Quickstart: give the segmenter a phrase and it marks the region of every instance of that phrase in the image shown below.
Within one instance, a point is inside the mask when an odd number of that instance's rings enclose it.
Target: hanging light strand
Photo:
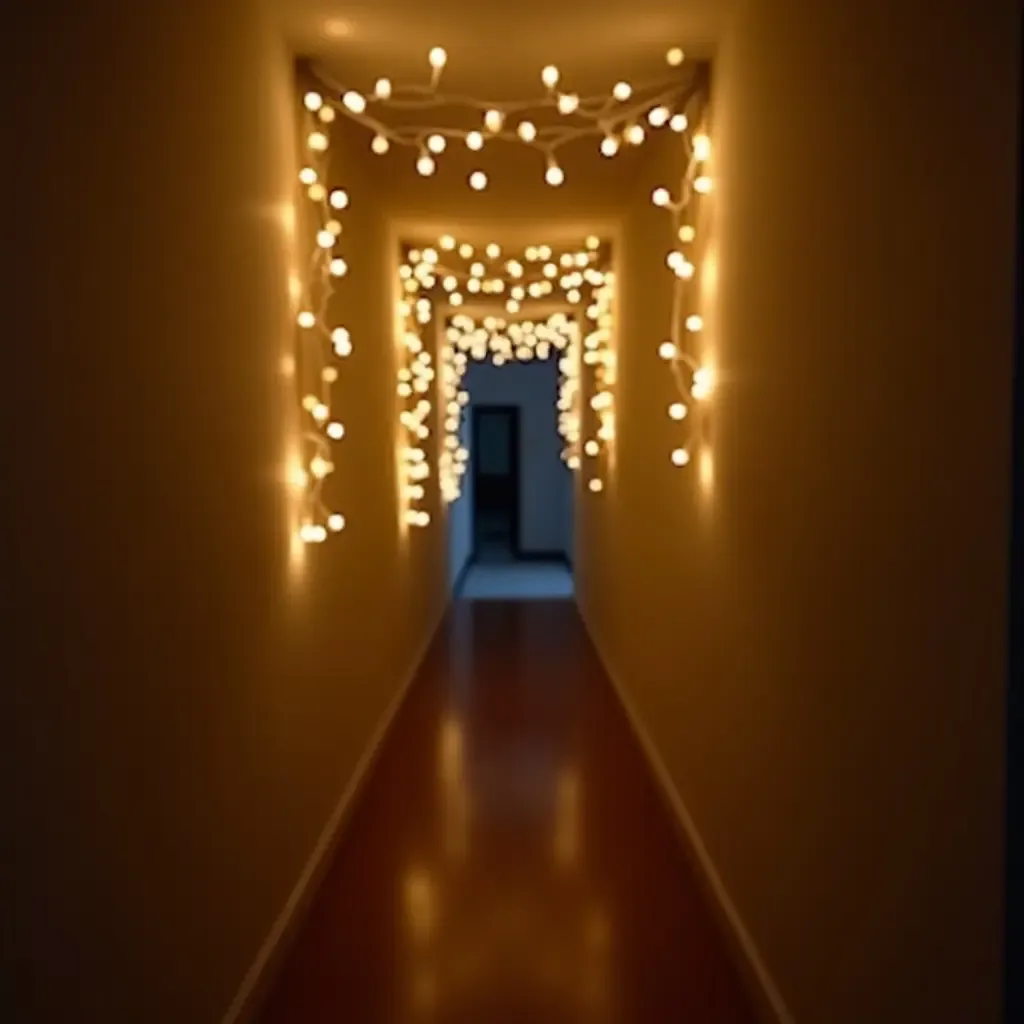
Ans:
[[[334,470],[331,446],[345,436],[344,424],[335,416],[332,404],[332,385],[339,379],[335,360],[347,357],[353,348],[347,328],[330,324],[328,310],[334,291],[332,281],[347,274],[348,264],[336,248],[343,229],[340,218],[350,202],[344,189],[328,187],[326,154],[329,146],[327,127],[336,115],[317,93],[308,93],[304,100],[305,163],[299,174],[300,184],[315,213],[315,239],[307,273],[302,282],[298,316],[300,372],[304,381],[313,385],[302,397],[303,461],[296,474],[302,497],[299,519],[299,536],[306,543],[319,543],[345,527],[344,515],[327,507],[323,493],[325,481]]]
[[[583,96],[560,88],[561,77],[556,67],[545,67],[539,75],[545,92],[536,98],[510,101],[493,101],[438,90],[448,55],[438,46],[427,55],[431,73],[428,83],[395,83],[381,77],[367,94],[335,80],[324,68],[314,65],[309,70],[322,87],[326,102],[340,115],[366,128],[371,134],[370,150],[382,156],[395,146],[415,149],[417,170],[426,177],[435,172],[439,158],[453,141],[477,152],[493,141],[524,145],[537,151],[543,159],[545,181],[556,188],[565,182],[565,174],[557,159],[559,149],[587,137],[598,139],[601,154],[611,158],[624,147],[641,145],[649,130],[665,128],[682,133],[688,122],[683,112],[703,86],[707,72],[703,65],[685,62],[681,50],[673,47],[665,57],[673,73],[635,86],[621,80],[606,94]],[[470,111],[481,115],[478,128],[439,124],[402,123],[384,112]],[[488,174],[479,168],[470,173],[467,184],[478,192],[488,187]],[[560,124],[535,123],[549,118],[552,112],[565,119]]]

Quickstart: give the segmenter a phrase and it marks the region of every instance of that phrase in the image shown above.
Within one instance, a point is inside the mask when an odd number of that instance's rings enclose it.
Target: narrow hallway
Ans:
[[[585,1022],[738,1024],[756,1019],[708,912],[673,823],[572,602],[457,602],[397,716],[341,840],[331,868],[265,1006],[261,1024],[311,1024],[349,1020],[363,1024],[400,1024],[415,1021],[533,1024]]]

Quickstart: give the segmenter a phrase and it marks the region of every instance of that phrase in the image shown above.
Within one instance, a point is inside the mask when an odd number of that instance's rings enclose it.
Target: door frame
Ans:
[[[513,494],[512,509],[511,544],[513,557],[519,558],[521,549],[520,538],[522,470],[520,430],[521,426],[520,409],[519,405],[475,403],[471,405],[471,437],[470,468],[473,485],[473,501],[471,510],[472,524],[472,557],[475,562],[479,547],[477,506],[479,491],[479,444],[480,422],[482,416],[499,414],[507,416],[509,423],[510,462]]]

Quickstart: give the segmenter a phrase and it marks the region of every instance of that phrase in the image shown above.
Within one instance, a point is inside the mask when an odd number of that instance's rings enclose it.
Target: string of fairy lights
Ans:
[[[441,347],[441,392],[444,405],[444,439],[439,460],[439,477],[442,499],[449,505],[461,496],[461,481],[469,461],[469,453],[462,443],[462,414],[470,396],[461,386],[471,360],[482,361],[489,359],[498,366],[511,362],[545,361],[559,354],[559,433],[568,446],[572,441],[572,424],[579,415],[571,399],[577,390],[566,383],[577,362],[569,354],[579,349],[579,328],[574,318],[560,311],[539,322],[525,320],[510,323],[502,317],[486,317],[479,321],[462,313],[449,317]],[[563,419],[561,409],[562,396],[570,396],[567,414]]]
[[[703,66],[687,62],[678,46],[667,51],[666,60],[673,72],[659,79],[637,84],[619,80],[607,94],[585,96],[564,87],[560,70],[552,64],[540,70],[541,96],[518,101],[492,101],[440,91],[439,85],[449,57],[443,47],[435,47],[428,52],[429,82],[399,83],[380,77],[369,91],[361,91],[339,82],[317,65],[310,68],[338,113],[368,129],[371,152],[383,156],[395,148],[414,150],[416,171],[426,178],[436,173],[440,161],[453,143],[478,154],[495,142],[510,142],[536,150],[544,167],[544,181],[554,188],[566,184],[566,173],[559,160],[559,151],[567,145],[589,137],[596,140],[599,154],[611,159],[624,148],[641,145],[650,130],[666,127],[682,134],[690,127],[686,107],[705,87]],[[480,119],[477,128],[392,123],[391,112],[460,110]],[[466,176],[470,189],[481,192],[489,186],[489,174],[479,165]]]
[[[302,397],[302,461],[295,474],[301,497],[299,517],[299,535],[306,543],[319,543],[345,527],[345,516],[327,506],[323,494],[325,482],[334,469],[331,446],[345,436],[345,428],[332,406],[332,386],[339,378],[335,362],[349,356],[353,347],[346,327],[330,323],[328,311],[334,290],[332,281],[347,274],[348,263],[336,248],[343,229],[339,218],[350,203],[345,189],[327,187],[328,128],[336,113],[316,92],[305,96],[305,160],[298,179],[316,215],[315,243],[299,303],[297,322],[299,333],[299,371],[304,384],[309,386]]]
[[[327,171],[330,126],[341,116],[369,130],[371,152],[382,156],[394,149],[414,151],[417,172],[430,177],[453,143],[478,154],[496,144],[514,143],[535,150],[543,160],[545,182],[559,188],[567,180],[558,156],[564,146],[591,137],[602,156],[611,159],[624,148],[642,144],[649,132],[667,128],[680,136],[687,164],[676,194],[659,186],[651,200],[671,213],[676,244],[666,261],[674,276],[672,322],[658,352],[669,364],[678,397],[668,405],[668,417],[692,430],[670,453],[674,466],[689,464],[695,408],[712,392],[712,373],[693,352],[703,322],[697,303],[696,216],[699,200],[711,191],[709,138],[704,127],[707,82],[703,66],[690,64],[677,47],[665,54],[672,73],[660,80],[634,85],[621,80],[602,96],[582,96],[566,88],[557,67],[547,66],[539,73],[543,94],[523,101],[495,102],[442,92],[439,86],[448,58],[437,46],[428,53],[429,82],[404,84],[380,77],[369,91],[354,90],[311,68],[321,87],[304,94],[306,161],[298,177],[317,215],[316,241],[298,315],[305,379],[316,381],[302,399],[307,453],[298,480],[303,494],[300,533],[307,542],[319,542],[345,526],[344,517],[324,503],[324,482],[333,470],[332,446],[346,431],[332,408],[331,385],[339,378],[336,362],[352,352],[348,329],[328,322],[333,280],[347,273],[346,259],[337,251],[348,193],[328,186]],[[398,368],[400,481],[406,523],[422,527],[431,523],[426,501],[434,389],[440,389],[443,440],[438,458],[438,486],[444,501],[456,499],[468,456],[459,439],[461,411],[469,396],[460,388],[466,362],[479,348],[479,331],[485,331],[484,355],[499,364],[557,349],[560,373],[558,407],[563,459],[572,470],[583,471],[588,491],[602,491],[601,455],[615,437],[614,277],[609,246],[592,236],[578,250],[539,244],[510,255],[495,241],[479,247],[445,234],[432,245],[403,245],[397,315],[401,357]],[[481,117],[477,128],[420,125],[423,113],[434,109]],[[482,321],[458,319],[457,309],[468,301],[495,305],[502,317]],[[436,377],[431,351],[439,310],[446,310],[444,340],[438,342],[440,382]],[[564,321],[538,320],[531,303],[563,307]],[[470,190],[481,191],[489,186],[488,173],[479,165],[466,177]],[[589,410],[582,410],[583,366],[592,370]],[[403,112],[414,112],[414,124],[399,124]]]

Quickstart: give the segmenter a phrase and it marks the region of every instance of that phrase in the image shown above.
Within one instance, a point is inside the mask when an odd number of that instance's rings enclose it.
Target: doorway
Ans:
[[[521,469],[520,411],[517,405],[483,405],[472,408],[472,450],[474,454],[471,464],[473,483],[472,533],[474,562],[483,563],[498,563],[515,561],[520,552],[520,491]]]

